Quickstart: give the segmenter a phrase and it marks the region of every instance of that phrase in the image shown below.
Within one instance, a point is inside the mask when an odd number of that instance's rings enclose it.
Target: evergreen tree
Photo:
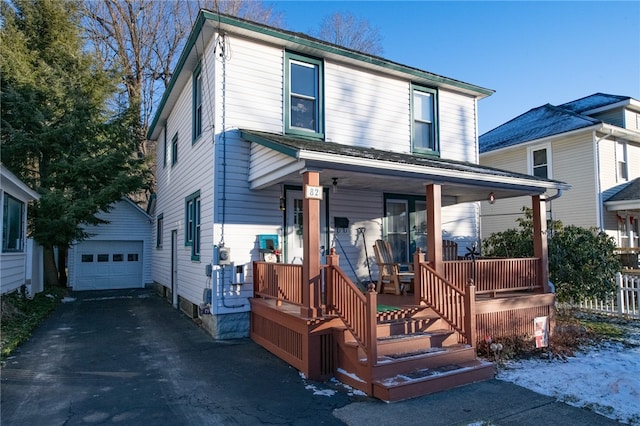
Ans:
[[[108,110],[107,106],[116,89],[115,77],[104,71],[95,57],[82,50],[83,41],[80,35],[78,4],[70,1],[48,0],[4,0],[1,7],[0,48],[1,96],[1,160],[8,168],[42,196],[30,212],[30,234],[45,248],[45,279],[47,284],[66,283],[64,264],[66,249],[72,241],[86,238],[81,225],[101,223],[94,214],[108,210],[109,205],[142,186],[145,178],[141,160],[131,154],[137,147],[136,128],[130,123],[136,123],[138,118]],[[58,269],[53,260],[53,247],[60,248]]]

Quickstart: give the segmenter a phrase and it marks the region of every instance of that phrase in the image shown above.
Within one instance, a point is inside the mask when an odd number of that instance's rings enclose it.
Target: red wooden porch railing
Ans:
[[[372,283],[365,295],[361,292],[338,266],[338,257],[332,250],[332,254],[327,257],[328,267],[324,269],[325,277],[325,297],[327,313],[337,315],[351,332],[361,348],[366,352],[369,366],[375,365],[377,358],[376,330],[377,296]]]
[[[443,276],[459,290],[463,290],[468,280],[473,279],[476,289],[476,294],[493,294],[510,291],[543,289],[539,282],[540,258],[518,258],[508,259],[476,259],[475,264],[475,278],[474,274],[474,262],[470,260],[443,261]]]
[[[456,331],[461,335],[465,343],[475,346],[476,342],[475,335],[475,287],[472,279],[463,290],[450,283],[447,279],[440,275],[426,263],[420,263],[415,282],[416,289],[419,293],[420,301],[428,305],[437,313]]]
[[[254,281],[254,295],[261,297],[276,299],[279,304],[284,301],[292,304],[303,305],[302,290],[302,265],[296,264],[271,263],[261,262],[254,262],[254,269],[253,273]]]

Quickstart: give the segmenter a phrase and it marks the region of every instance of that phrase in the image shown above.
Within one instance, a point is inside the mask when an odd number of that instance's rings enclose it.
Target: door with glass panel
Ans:
[[[423,252],[426,252],[426,235],[427,231],[426,216],[426,201],[411,196],[399,197],[387,198],[385,202],[385,216],[384,231],[385,237],[390,244],[395,261],[399,263],[409,263],[413,262],[413,255],[419,246]]]

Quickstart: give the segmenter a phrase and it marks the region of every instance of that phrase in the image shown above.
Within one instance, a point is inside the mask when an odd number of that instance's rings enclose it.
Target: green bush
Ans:
[[[614,240],[605,233],[594,228],[587,229],[571,225],[564,227],[560,221],[548,221],[547,226],[549,262],[549,279],[555,285],[558,301],[563,302],[595,297],[603,298],[611,293],[615,288],[615,273],[620,270],[621,265],[614,253],[616,246]],[[511,229],[491,235],[482,242],[482,254],[486,256],[507,257],[533,257],[532,210],[523,206],[524,218],[517,218],[518,229]]]

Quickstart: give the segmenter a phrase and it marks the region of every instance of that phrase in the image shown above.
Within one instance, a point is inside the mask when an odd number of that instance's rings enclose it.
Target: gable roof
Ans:
[[[384,58],[350,49],[299,33],[273,27],[232,16],[204,10],[200,10],[190,34],[149,128],[147,138],[154,141],[160,134],[160,127],[166,119],[179,94],[191,77],[191,73],[184,70],[194,70],[199,62],[203,48],[207,45],[217,32],[223,32],[229,35],[237,35],[265,42],[282,48],[295,50],[300,53],[350,64],[376,72],[406,79],[415,83],[433,87],[447,88],[471,95],[479,99],[492,95],[494,90],[489,89],[388,60]]]
[[[606,123],[601,120],[587,115],[616,108],[628,107],[634,110],[640,107],[640,103],[631,97],[598,93],[557,106],[548,104],[532,109],[525,113],[485,133],[479,137],[479,154],[509,147],[544,138],[577,131],[605,130],[611,134],[615,133],[633,140],[640,140],[639,133],[632,130],[620,128]]]
[[[494,191],[499,198],[506,198],[514,196],[542,194],[549,190],[563,190],[571,188],[566,183],[479,165],[474,163],[450,160],[432,157],[421,157],[406,153],[393,152],[357,146],[350,146],[332,142],[310,140],[306,138],[240,129],[240,136],[250,142],[267,148],[280,154],[275,168],[257,167],[253,169],[252,164],[263,164],[259,159],[265,155],[263,151],[252,149],[252,158],[250,162],[249,181],[251,189],[260,189],[280,183],[290,179],[298,180],[300,171],[311,168],[326,171],[322,175],[329,179],[335,176],[349,176],[341,179],[358,188],[378,188],[392,193],[395,188],[398,192],[423,194],[425,183],[435,183],[443,185],[443,195],[455,196],[456,202],[464,202],[484,200],[488,191]]]

